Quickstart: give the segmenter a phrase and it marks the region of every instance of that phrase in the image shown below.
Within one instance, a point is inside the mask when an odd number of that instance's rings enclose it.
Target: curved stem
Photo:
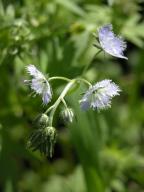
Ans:
[[[90,82],[83,78],[77,78],[77,80],[81,81],[88,85],[90,88],[92,85]]]
[[[63,80],[69,82],[72,80],[70,79],[65,77],[59,76],[54,76],[56,77],[52,77],[48,79],[48,81],[57,80]]]
[[[82,73],[82,77],[88,69],[92,62],[87,65],[86,64]],[[94,56],[94,59],[102,50],[101,48]]]
[[[45,114],[46,114],[54,108],[54,105],[50,106],[45,112]]]
[[[56,110],[60,103],[66,95],[70,89],[76,81],[76,79],[72,80],[71,80],[66,86],[59,97],[58,98],[54,104],[50,114],[50,120],[49,125],[52,126],[53,121],[53,117]]]
[[[68,109],[68,107],[65,100],[64,99],[63,97],[62,101],[66,109],[67,107]]]

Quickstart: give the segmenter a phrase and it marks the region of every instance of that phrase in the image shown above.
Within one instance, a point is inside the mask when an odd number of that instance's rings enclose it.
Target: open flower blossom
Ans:
[[[34,90],[35,93],[40,95],[42,96],[42,100],[44,104],[48,104],[51,100],[52,96],[51,88],[49,83],[45,77],[34,65],[31,64],[26,67],[28,68],[26,68],[28,73],[32,76],[32,80],[25,80],[26,83],[27,81],[30,85],[32,90]]]
[[[94,109],[98,109],[99,110],[111,107],[111,100],[114,96],[119,95],[120,89],[117,85],[110,80],[106,80],[108,79],[104,80],[103,80],[97,83],[86,91],[86,92],[80,101],[81,108],[84,110],[86,110],[90,108]]]
[[[101,46],[104,51],[111,55],[119,58],[128,59],[128,58],[124,56],[123,52],[126,48],[127,47],[125,42],[123,41],[122,37],[117,36],[113,33],[112,29],[112,25],[110,24],[108,24],[103,26],[98,30],[98,34],[99,42]]]

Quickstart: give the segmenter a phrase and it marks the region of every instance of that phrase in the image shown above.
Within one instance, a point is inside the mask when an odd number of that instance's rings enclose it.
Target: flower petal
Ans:
[[[43,74],[33,65],[29,65],[27,68],[28,73],[33,77],[32,80],[25,80],[25,82],[29,82],[30,85],[32,90],[34,90],[36,94],[38,94],[42,96],[42,100],[44,104],[48,104],[51,100],[52,96],[51,88],[49,83]]]
[[[123,55],[123,52],[126,48],[127,47],[126,44],[121,37],[116,37],[112,30],[112,25],[110,24],[106,25],[105,25],[101,27],[98,31],[99,40],[100,44],[104,51],[110,54],[111,55],[119,58],[128,59],[128,58]]]
[[[117,85],[110,80],[106,80],[108,79],[101,81],[97,83],[85,93],[83,97],[80,101],[81,108],[84,110],[86,110],[90,108],[94,109],[98,109],[98,110],[107,108],[111,106],[111,100],[114,96],[119,95],[120,90],[121,91]]]
[[[36,78],[44,78],[44,75],[33,65],[31,64],[27,66],[27,70],[30,75]]]

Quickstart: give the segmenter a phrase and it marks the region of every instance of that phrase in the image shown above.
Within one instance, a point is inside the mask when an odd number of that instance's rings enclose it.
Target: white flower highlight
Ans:
[[[98,33],[99,41],[101,46],[104,51],[111,55],[119,58],[128,59],[128,58],[124,56],[123,52],[126,48],[127,47],[126,44],[121,37],[118,36],[118,37],[113,33],[112,29],[113,29],[111,24],[110,24],[102,26],[98,31]]]
[[[32,90],[34,90],[36,94],[38,94],[42,96],[42,100],[44,104],[48,104],[51,100],[52,96],[51,88],[49,83],[45,77],[35,66],[31,64],[32,65],[28,65],[27,68],[26,67],[28,73],[32,76],[32,80],[25,80],[26,83],[27,81],[30,85]]]
[[[106,80],[108,79],[104,80],[103,80],[97,83],[93,86],[85,93],[83,97],[80,101],[81,108],[84,110],[86,110],[90,108],[94,109],[98,109],[99,110],[111,107],[111,100],[114,96],[119,95],[120,89],[117,85],[110,80]]]

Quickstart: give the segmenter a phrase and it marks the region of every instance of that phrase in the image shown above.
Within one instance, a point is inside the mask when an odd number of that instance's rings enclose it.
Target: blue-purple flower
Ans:
[[[26,67],[28,68],[26,68],[28,73],[32,76],[32,80],[25,80],[25,82],[28,82],[30,84],[31,88],[35,93],[40,95],[42,96],[42,100],[44,104],[48,104],[51,100],[52,96],[51,88],[49,83],[45,77],[34,65],[31,64]]]
[[[106,24],[108,25],[105,25],[99,28],[98,33],[99,42],[101,46],[104,51],[111,55],[119,58],[128,59],[128,58],[124,56],[123,52],[126,48],[127,47],[125,42],[123,41],[122,37],[118,36],[115,35],[112,30],[113,29],[111,24]]]
[[[99,110],[111,107],[111,100],[114,96],[119,95],[120,89],[117,85],[110,80],[106,80],[108,79],[104,80],[103,80],[97,83],[93,86],[88,89],[80,101],[81,108],[84,110],[86,110],[90,108]]]

